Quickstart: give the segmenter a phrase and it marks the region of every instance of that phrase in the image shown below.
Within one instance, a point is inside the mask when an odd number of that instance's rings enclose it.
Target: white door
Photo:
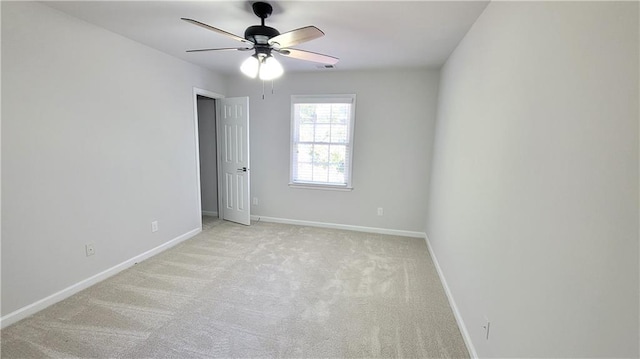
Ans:
[[[249,159],[249,117],[248,110],[249,100],[247,96],[237,98],[226,98],[217,100],[218,122],[221,166],[220,189],[223,219],[243,224],[250,225],[250,182]]]

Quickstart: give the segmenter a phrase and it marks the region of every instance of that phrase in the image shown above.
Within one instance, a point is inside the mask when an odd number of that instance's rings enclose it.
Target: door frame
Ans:
[[[225,98],[225,96],[211,91],[195,87],[193,87],[194,130],[195,142],[196,183],[197,201],[197,211],[199,214],[199,225],[202,230],[202,210],[201,187],[201,179],[199,143],[199,125],[197,97],[200,96],[206,97],[215,100]],[[216,100],[216,113],[215,117],[216,137],[216,164],[217,172],[218,202],[218,218],[223,218],[223,205],[222,207],[220,172],[221,174],[220,147],[220,133],[218,128],[217,109],[218,104]]]

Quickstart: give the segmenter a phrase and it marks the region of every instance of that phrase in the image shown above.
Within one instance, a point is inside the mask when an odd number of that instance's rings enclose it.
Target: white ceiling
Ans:
[[[296,46],[300,49],[322,53],[341,58],[335,69],[342,70],[412,67],[424,67],[439,68],[445,61],[490,1],[268,1],[274,8],[273,14],[266,21],[266,25],[278,29],[281,33],[309,25],[317,26],[325,33],[324,37]],[[250,1],[46,1],[46,5],[197,65],[226,74],[239,74],[239,65],[250,53],[241,51],[220,52],[186,53],[187,49],[242,46],[239,42],[180,20],[181,17],[192,18],[243,37],[247,26],[259,24],[260,19],[253,14]],[[328,71],[318,69],[316,63],[279,57],[286,71]]]

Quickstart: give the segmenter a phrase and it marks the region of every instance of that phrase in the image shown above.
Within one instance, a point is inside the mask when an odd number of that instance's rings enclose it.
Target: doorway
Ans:
[[[198,127],[199,158],[200,174],[200,186],[201,212],[203,216],[219,217],[218,204],[217,144],[216,121],[216,99],[200,95],[196,95]]]
[[[246,225],[250,225],[250,202],[249,133],[249,97],[227,98],[218,94],[204,90],[194,88],[193,97],[194,101],[195,123],[197,179],[198,203],[198,209],[201,215],[211,216]]]

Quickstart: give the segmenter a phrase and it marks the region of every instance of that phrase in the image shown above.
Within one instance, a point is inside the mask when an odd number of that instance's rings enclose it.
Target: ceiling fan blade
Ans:
[[[193,52],[197,52],[216,51],[229,51],[233,50],[242,51],[248,51],[254,49],[252,48],[247,47],[245,48],[213,48],[203,49],[187,50],[186,52],[190,53]]]
[[[219,29],[198,21],[192,19],[186,18],[180,18],[183,20],[190,23],[201,27],[218,33],[224,35],[233,39],[239,41],[247,43],[251,43],[250,41],[243,38],[237,35],[235,35],[226,31]]]
[[[276,45],[280,48],[284,48],[292,46],[318,38],[324,36],[324,34],[321,30],[314,26],[309,26],[297,29],[281,34],[268,40],[269,45]]]
[[[292,49],[283,49],[277,50],[278,53],[284,56],[302,60],[310,61],[330,65],[335,65],[339,60],[338,58],[308,51],[296,49]]]

